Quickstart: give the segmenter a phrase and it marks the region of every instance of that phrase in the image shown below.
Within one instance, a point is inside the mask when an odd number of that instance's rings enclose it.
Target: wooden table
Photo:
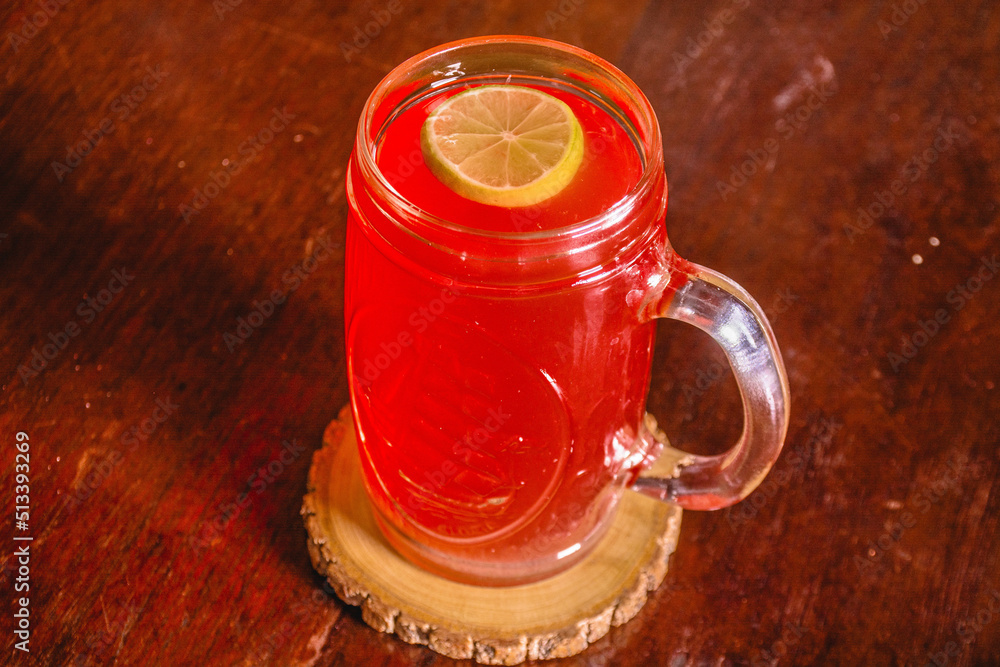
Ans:
[[[1000,665],[1000,581],[998,449],[1000,442],[1000,279],[996,279],[1000,232],[1000,10],[992,3],[757,3],[744,0],[661,4],[580,0],[483,3],[385,1],[281,5],[227,0],[161,3],[18,1],[3,9],[3,92],[0,98],[0,427],[4,448],[0,488],[11,517],[17,432],[30,437],[30,518],[25,532],[4,518],[4,600],[29,596],[30,655],[17,650],[7,629],[4,652],[12,664],[274,665],[447,665],[453,661],[370,630],[356,611],[327,594],[310,566],[299,511],[311,453],[347,396],[342,317],[345,169],[359,113],[369,92],[391,67],[420,50],[460,37],[494,33],[531,33],[575,43],[616,63],[644,89],[660,116],[671,196],[667,225],[680,254],[730,275],[756,296],[771,318],[788,367],[794,404],[786,449],[765,486],[733,511],[687,514],[666,581],[636,618],[566,665]],[[676,445],[700,453],[723,451],[739,434],[738,395],[723,358],[706,336],[674,322],[661,325],[649,406]],[[14,593],[22,546],[29,545],[29,593]],[[284,303],[242,325],[277,290]],[[3,628],[12,628],[14,604],[5,604]]]

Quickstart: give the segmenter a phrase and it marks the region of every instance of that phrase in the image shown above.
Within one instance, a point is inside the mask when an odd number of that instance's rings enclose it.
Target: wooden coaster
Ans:
[[[592,554],[567,571],[540,582],[512,587],[481,587],[457,583],[426,572],[399,556],[378,530],[361,479],[355,433],[350,408],[346,406],[324,432],[324,446],[314,453],[302,513],[308,533],[308,548],[314,567],[326,577],[344,603],[361,606],[364,622],[380,632],[394,633],[407,643],[424,645],[454,659],[474,659],[481,664],[516,665],[522,661],[566,657],[579,653],[610,630],[632,619],[666,575],[669,557],[676,547],[682,510],[629,491],[624,495],[610,530]],[[656,469],[673,468],[676,462],[661,457]]]

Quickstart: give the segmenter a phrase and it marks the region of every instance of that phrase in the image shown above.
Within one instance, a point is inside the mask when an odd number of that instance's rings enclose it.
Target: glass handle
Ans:
[[[787,430],[789,418],[789,390],[785,368],[772,330],[760,307],[744,289],[728,278],[709,269],[681,260],[684,272],[675,270],[646,296],[640,317],[647,320],[657,317],[670,318],[691,324],[708,333],[725,351],[739,387],[744,411],[744,429],[737,443],[725,453],[713,456],[696,456],[666,447],[654,467],[636,480],[632,488],[646,495],[676,504],[686,509],[709,510],[727,507],[745,498],[761,483],[780,453]],[[656,438],[655,420],[646,426]]]

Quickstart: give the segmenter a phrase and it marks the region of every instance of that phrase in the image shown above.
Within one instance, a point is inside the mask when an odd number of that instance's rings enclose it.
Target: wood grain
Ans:
[[[688,513],[670,571],[635,619],[559,665],[924,665],[934,659],[961,666],[1000,665],[1000,618],[992,594],[1000,588],[998,453],[1000,442],[1000,284],[987,267],[1000,248],[1000,11],[994,3],[820,2],[615,3],[604,0],[399,3],[399,11],[349,63],[342,48],[388,2],[235,3],[221,13],[209,0],[153,5],[106,0],[67,3],[24,38],[24,22],[42,11],[34,0],[16,0],[1,7],[0,194],[0,434],[5,449],[0,484],[5,503],[14,494],[13,436],[23,430],[31,437],[31,655],[6,648],[10,664],[449,665],[454,661],[374,631],[329,592],[311,566],[298,513],[311,453],[347,394],[342,331],[344,172],[359,112],[372,87],[395,64],[422,49],[471,34],[537,33],[592,49],[631,75],[651,99],[661,123],[671,199],[666,224],[677,252],[741,282],[770,315],[791,377],[792,419],[786,448],[767,484],[732,512]],[[674,322],[660,325],[648,407],[677,447],[700,454],[723,451],[740,434],[739,399],[723,358],[704,336]],[[107,118],[114,126],[61,180],[53,166]],[[185,220],[180,209],[221,176],[225,159],[242,167],[199,212]],[[226,339],[275,290],[286,299],[243,340]],[[72,323],[80,329],[33,375],[18,372]],[[10,520],[4,522],[2,590],[12,591],[16,569]],[[763,149],[769,156],[723,198],[718,187]],[[99,311],[90,305],[122,270],[134,278]],[[290,119],[266,144],[259,135],[277,110]],[[940,132],[956,135],[951,145],[924,161]],[[157,67],[165,76],[144,93],[135,89]],[[9,639],[13,618],[5,613],[0,628]]]
[[[624,497],[607,535],[589,557],[561,574],[533,584],[510,587],[478,587],[452,582],[424,571],[402,558],[381,535],[373,515],[360,474],[356,433],[349,405],[344,407],[324,432],[323,445],[312,457],[308,487],[301,512],[307,529],[309,554],[314,567],[325,578],[342,601],[362,608],[362,618],[369,626],[456,659],[473,659],[480,664],[517,665],[529,660],[547,660],[575,655],[634,617],[663,580],[679,534],[682,510],[630,492]],[[666,476],[676,474],[677,456],[664,456],[657,462]]]

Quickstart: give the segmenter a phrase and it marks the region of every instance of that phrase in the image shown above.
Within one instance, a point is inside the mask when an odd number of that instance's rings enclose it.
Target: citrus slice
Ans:
[[[459,195],[481,203],[511,208],[533,205],[557,194],[571,182],[582,161],[584,142],[582,129],[570,106],[555,97],[529,87],[513,85],[486,85],[473,88],[448,99],[429,116],[422,128],[421,143],[425,160],[434,175]]]

